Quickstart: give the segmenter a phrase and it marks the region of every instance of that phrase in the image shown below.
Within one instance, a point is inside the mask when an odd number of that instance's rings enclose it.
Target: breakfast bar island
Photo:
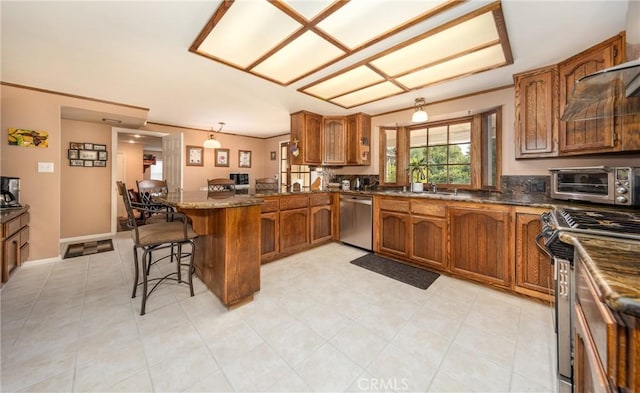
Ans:
[[[223,197],[204,191],[169,192],[166,196],[154,198],[159,201],[174,207],[191,219],[194,231],[199,235],[196,240],[195,261],[195,273],[228,309],[253,301],[253,294],[260,290],[260,206],[264,200],[246,195],[235,195]]]

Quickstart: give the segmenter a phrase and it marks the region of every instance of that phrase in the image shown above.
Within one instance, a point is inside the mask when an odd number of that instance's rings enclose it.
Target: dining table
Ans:
[[[249,195],[221,195],[207,191],[177,191],[153,197],[155,201],[174,207],[177,211],[186,215],[191,221],[194,230],[198,235],[195,241],[194,259],[195,273],[211,292],[217,296],[225,307],[231,309],[252,301],[255,293],[260,290],[260,273],[261,205],[265,200]]]

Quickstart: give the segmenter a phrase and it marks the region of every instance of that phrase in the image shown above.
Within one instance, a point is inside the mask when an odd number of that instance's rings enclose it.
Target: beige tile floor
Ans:
[[[261,267],[262,289],[253,302],[230,312],[196,279],[196,297],[189,297],[187,287],[167,283],[149,298],[146,316],[139,316],[140,298],[130,299],[132,253],[129,233],[119,233],[115,239],[115,251],[46,264],[28,264],[17,271],[1,290],[1,392],[81,392],[98,391],[121,392],[340,392],[344,391],[431,392],[552,392],[555,387],[552,312],[549,306],[442,275],[428,290],[417,289],[352,265],[349,261],[365,253],[361,250],[333,243]],[[167,262],[154,268],[155,272],[172,268]]]

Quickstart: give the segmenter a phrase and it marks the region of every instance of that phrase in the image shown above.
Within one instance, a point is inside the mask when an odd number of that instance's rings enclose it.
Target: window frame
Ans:
[[[470,184],[436,183],[437,187],[451,189],[484,190],[494,191],[500,189],[500,184],[502,164],[502,115],[502,107],[499,106],[471,115],[436,121],[412,124],[405,126],[379,126],[379,147],[380,151],[379,158],[379,185],[384,186],[409,186],[408,168],[410,155],[410,134],[412,130],[437,127],[445,125],[449,126],[455,124],[471,122],[470,159]],[[486,133],[484,119],[496,113],[496,148],[495,153],[496,185],[488,185],[484,176],[487,159],[490,159],[485,144]],[[386,130],[397,130],[396,160],[397,164],[395,182],[385,182],[385,166]],[[407,175],[400,176],[401,172]]]

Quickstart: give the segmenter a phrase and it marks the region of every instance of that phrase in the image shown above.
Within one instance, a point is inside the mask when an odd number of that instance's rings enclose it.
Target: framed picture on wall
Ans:
[[[251,168],[251,151],[241,150],[239,150],[238,163],[238,167],[241,168]]]
[[[270,159],[272,160],[276,160],[276,153],[275,151],[271,151],[270,154]]]
[[[203,158],[204,148],[199,146],[186,146],[186,160],[187,158],[186,166],[203,166]]]
[[[215,166],[218,167],[229,167],[229,149],[220,148],[216,148],[215,151]]]

